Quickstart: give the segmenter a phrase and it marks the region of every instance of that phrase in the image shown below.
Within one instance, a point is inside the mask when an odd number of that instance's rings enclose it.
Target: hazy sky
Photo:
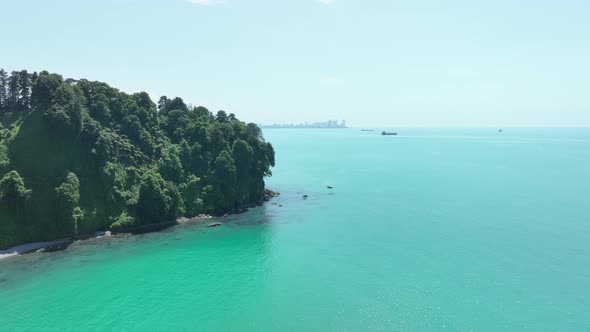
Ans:
[[[236,113],[243,120],[261,123],[310,121],[330,119],[345,119],[354,126],[590,126],[590,0],[502,0],[486,1],[464,0],[171,0],[96,0],[92,1],[0,0],[2,17],[0,47],[0,67],[7,69],[49,70],[70,77],[104,81],[127,92],[148,91],[155,101],[160,95],[179,96],[194,104]]]

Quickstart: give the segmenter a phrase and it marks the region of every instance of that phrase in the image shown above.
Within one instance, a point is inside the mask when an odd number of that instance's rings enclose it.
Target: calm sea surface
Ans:
[[[590,129],[508,129],[500,133],[493,129],[398,129],[400,136],[381,137],[380,132],[362,132],[356,129],[334,130],[265,130],[265,136],[276,147],[278,164],[267,185],[283,194],[273,203],[247,213],[222,219],[223,227],[209,229],[198,223],[175,227],[164,232],[125,238],[119,237],[73,245],[67,251],[51,254],[34,254],[0,262],[0,330],[83,330],[306,331],[590,331]]]

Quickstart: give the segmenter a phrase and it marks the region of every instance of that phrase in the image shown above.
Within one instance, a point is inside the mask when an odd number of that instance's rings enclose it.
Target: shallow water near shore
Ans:
[[[396,129],[400,136],[381,137],[380,131],[288,129],[265,129],[265,137],[276,147],[277,165],[267,186],[282,193],[278,199],[248,212],[221,219],[222,227],[206,228],[206,222],[184,224],[156,233],[128,237],[120,236],[77,243],[64,252],[26,255],[0,262],[0,318],[1,330],[87,330],[312,331],[434,330],[465,331],[590,331],[590,264],[590,129],[528,129],[506,128],[502,134],[493,129],[448,129]]]

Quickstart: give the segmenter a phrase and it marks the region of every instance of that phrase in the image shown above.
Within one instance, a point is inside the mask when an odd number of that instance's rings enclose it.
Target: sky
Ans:
[[[169,0],[0,0],[2,35],[0,39],[0,67],[7,70],[52,71],[67,77],[104,81],[126,92],[147,91],[155,102],[161,95],[182,97],[187,103],[235,113],[241,120],[266,124],[343,119],[354,127],[525,126],[590,126],[590,0],[481,0]]]

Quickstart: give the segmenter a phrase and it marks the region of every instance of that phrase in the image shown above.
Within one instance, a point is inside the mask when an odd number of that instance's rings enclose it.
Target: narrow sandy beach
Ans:
[[[42,242],[28,243],[17,246],[4,250],[0,250],[0,260],[19,255],[28,253],[33,252],[46,247],[59,244],[64,243],[64,240],[56,240],[58,241]]]

